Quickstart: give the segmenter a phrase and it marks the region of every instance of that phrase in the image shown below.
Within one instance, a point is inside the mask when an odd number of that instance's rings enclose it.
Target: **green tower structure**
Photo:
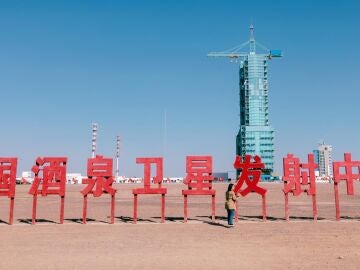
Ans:
[[[218,57],[227,57],[240,64],[239,71],[240,119],[240,127],[236,139],[236,154],[244,158],[245,155],[260,156],[265,166],[262,176],[262,180],[269,180],[274,169],[274,154],[275,150],[274,143],[275,132],[273,127],[269,123],[268,81],[268,61],[274,58],[282,57],[282,52],[279,50],[268,50],[266,47],[255,41],[254,34],[254,28],[252,24],[250,27],[250,39],[246,42],[234,48],[221,52],[211,52],[207,56]],[[248,47],[248,51],[244,50]],[[237,171],[237,175],[241,172]]]

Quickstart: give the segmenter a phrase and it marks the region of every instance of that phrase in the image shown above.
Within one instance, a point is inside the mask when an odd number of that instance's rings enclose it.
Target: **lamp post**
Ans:
[[[92,123],[92,158],[95,158],[96,144],[97,134],[98,128],[98,124],[96,123]]]
[[[116,182],[118,182],[119,174],[119,161],[120,145],[120,137],[121,136],[117,135],[116,140]]]

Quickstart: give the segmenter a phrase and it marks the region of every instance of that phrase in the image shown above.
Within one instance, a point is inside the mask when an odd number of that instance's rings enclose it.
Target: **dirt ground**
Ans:
[[[186,187],[182,184],[167,184],[168,192],[166,199],[166,220],[164,224],[160,224],[160,195],[139,195],[138,224],[132,224],[133,203],[131,189],[139,185],[117,185],[115,224],[109,224],[110,204],[109,195],[98,198],[89,197],[88,205],[88,225],[81,224],[82,206],[81,185],[67,185],[64,225],[59,224],[59,215],[60,199],[56,196],[38,197],[37,225],[31,225],[32,197],[26,193],[30,186],[17,186],[15,205],[14,226],[7,225],[9,199],[0,197],[0,269],[186,269],[321,269],[358,269],[360,262],[360,195],[347,196],[345,184],[340,185],[341,221],[335,221],[334,193],[332,184],[318,184],[318,222],[313,222],[311,199],[304,194],[299,197],[290,197],[290,222],[284,221],[284,200],[281,184],[261,183],[268,189],[267,198],[267,222],[262,222],[261,209],[261,197],[254,194],[239,199],[239,221],[234,228],[227,228],[226,223],[226,212],[224,208],[224,194],[227,184],[213,184],[217,191],[216,202],[216,223],[211,222],[210,197],[194,196],[189,198],[189,220],[187,224],[183,224],[183,199],[180,191]],[[355,192],[360,193],[360,184],[356,183]]]

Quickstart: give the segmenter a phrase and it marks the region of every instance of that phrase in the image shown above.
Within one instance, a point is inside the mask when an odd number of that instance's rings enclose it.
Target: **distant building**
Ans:
[[[318,164],[319,177],[328,177],[332,178],[333,177],[332,164],[332,146],[328,145],[323,142],[324,143],[320,143],[317,150],[313,150],[315,162]]]
[[[229,172],[215,172],[214,174],[213,172],[214,181],[217,182],[224,182],[228,181],[229,178],[228,173]]]
[[[82,173],[67,173],[66,176],[66,183],[69,184],[82,184],[82,182],[83,178],[87,178],[88,177],[84,177],[80,174]]]
[[[82,179],[86,178],[86,176],[82,176],[81,173],[67,173],[66,176],[66,183],[69,184],[82,184]],[[31,184],[34,180],[34,173],[31,171],[23,171],[20,178],[19,176],[17,179],[17,183],[22,184]]]

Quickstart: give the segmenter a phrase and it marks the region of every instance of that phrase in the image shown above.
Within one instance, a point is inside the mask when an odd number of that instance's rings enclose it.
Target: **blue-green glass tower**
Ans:
[[[209,56],[221,56],[228,57],[235,60],[240,63],[239,73],[240,103],[240,128],[236,138],[236,154],[243,157],[248,154],[253,156],[259,154],[265,166],[263,173],[263,180],[268,180],[274,168],[274,130],[269,121],[268,81],[268,61],[273,58],[283,56],[280,50],[269,50],[262,45],[255,41],[254,34],[254,28],[251,24],[250,29],[250,40],[243,44],[227,51],[216,53],[210,53]],[[243,47],[249,47],[248,53],[243,51]],[[258,53],[257,49],[260,49]]]

